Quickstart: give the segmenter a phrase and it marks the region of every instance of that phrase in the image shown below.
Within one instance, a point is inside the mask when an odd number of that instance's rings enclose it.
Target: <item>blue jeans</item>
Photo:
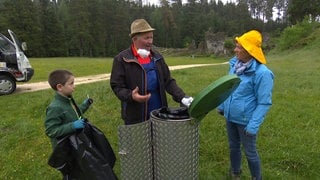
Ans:
[[[227,121],[227,129],[230,153],[231,171],[234,174],[240,174],[241,170],[241,144],[243,145],[248,164],[251,174],[252,178],[259,180],[261,179],[261,165],[259,156],[257,152],[256,145],[256,139],[257,135],[254,135],[246,133],[245,128],[246,126]]]

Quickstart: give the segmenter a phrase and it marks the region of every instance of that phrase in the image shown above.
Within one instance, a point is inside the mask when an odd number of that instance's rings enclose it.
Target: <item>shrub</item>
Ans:
[[[318,22],[310,22],[310,21],[306,19],[301,22],[293,26],[289,27],[284,30],[282,34],[278,40],[277,48],[280,50],[284,50],[289,49],[302,47],[308,44],[313,39],[305,38],[313,32],[314,28],[316,28],[320,25],[319,24]]]
[[[233,39],[229,38],[231,39],[226,39],[224,43],[224,46],[227,51],[228,54],[233,54],[234,46],[235,46],[234,41],[234,39]]]

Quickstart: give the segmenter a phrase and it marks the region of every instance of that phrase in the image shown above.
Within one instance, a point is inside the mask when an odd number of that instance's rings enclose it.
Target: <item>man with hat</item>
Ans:
[[[129,48],[121,52],[114,58],[110,81],[111,88],[115,94],[121,101],[121,115],[126,125],[130,124],[134,124],[148,120],[150,116],[150,112],[154,110],[169,105],[167,104],[166,91],[172,96],[174,101],[181,103],[185,106],[189,106],[194,98],[188,97],[181,88],[177,85],[175,80],[171,77],[169,69],[162,55],[158,52],[152,49],[153,41],[153,32],[155,29],[150,26],[146,20],[142,19],[137,19],[131,23],[131,32],[129,35],[131,38],[133,43]]]
[[[235,56],[229,61],[230,65],[229,74],[237,74],[241,80],[240,84],[234,92],[230,95],[228,99],[217,108],[218,112],[226,118],[226,124],[229,144],[231,169],[230,168],[232,179],[240,179],[241,169],[241,143],[244,148],[245,153],[252,178],[253,179],[258,180],[262,179],[260,158],[257,152],[256,145],[257,134],[260,127],[263,122],[266,115],[272,104],[272,93],[274,76],[271,70],[267,68],[265,57],[261,48],[262,38],[261,33],[255,30],[248,31],[241,36],[235,38]]]

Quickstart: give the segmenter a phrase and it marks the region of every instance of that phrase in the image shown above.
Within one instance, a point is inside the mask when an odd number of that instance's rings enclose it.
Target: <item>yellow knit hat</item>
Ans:
[[[235,39],[248,53],[261,63],[264,64],[266,64],[266,60],[261,47],[262,43],[262,37],[261,33],[255,30],[251,30],[239,37],[236,37]]]
[[[155,29],[151,27],[145,19],[136,19],[136,20],[132,22],[131,27],[131,33],[129,35],[131,38],[136,34],[144,32],[148,32],[156,30]]]

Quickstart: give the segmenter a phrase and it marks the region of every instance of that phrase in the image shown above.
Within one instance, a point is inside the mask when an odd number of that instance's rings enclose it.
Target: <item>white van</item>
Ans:
[[[5,95],[10,94],[14,92],[16,88],[16,82],[25,82],[29,81],[32,77],[34,73],[34,71],[30,64],[28,59],[23,52],[26,50],[26,42],[21,43],[17,38],[15,34],[10,30],[8,30],[12,40],[8,39],[7,37],[0,33],[0,95]]]

